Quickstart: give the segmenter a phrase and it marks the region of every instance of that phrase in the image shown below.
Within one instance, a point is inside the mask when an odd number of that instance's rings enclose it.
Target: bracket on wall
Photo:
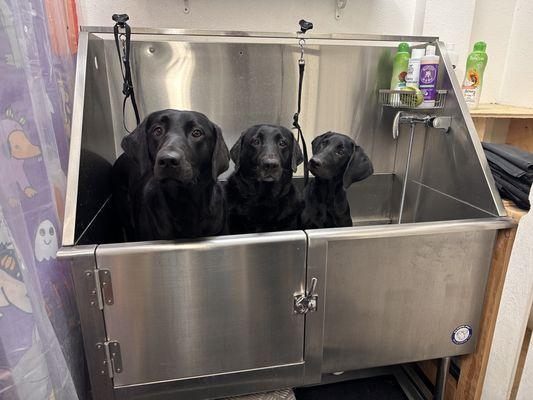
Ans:
[[[340,20],[342,13],[346,6],[347,2],[347,0],[335,0],[336,2],[335,18],[338,20]]]
[[[183,11],[185,14],[189,14],[190,12],[190,0],[183,0]]]

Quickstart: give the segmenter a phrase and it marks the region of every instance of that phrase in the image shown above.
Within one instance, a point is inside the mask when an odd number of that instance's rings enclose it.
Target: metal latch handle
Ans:
[[[315,295],[315,291],[318,279],[314,277],[311,280],[311,284],[309,292],[308,290],[308,295]]]
[[[299,314],[305,314],[317,310],[318,296],[315,292],[317,284],[317,278],[313,277],[311,280],[310,287],[308,291],[294,296],[294,313]]]

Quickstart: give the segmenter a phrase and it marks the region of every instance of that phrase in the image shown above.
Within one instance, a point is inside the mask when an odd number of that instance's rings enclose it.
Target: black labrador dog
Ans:
[[[235,164],[235,168],[226,185],[226,197],[228,204],[228,221],[230,233],[234,234],[239,233],[263,232],[296,229],[300,228],[300,216],[303,209],[303,202],[292,181],[292,177],[298,166],[303,160],[302,152],[291,131],[284,127],[275,125],[255,125],[244,131],[231,150],[231,158]]]
[[[116,161],[113,172],[115,204],[122,220],[128,240],[150,240],[188,238],[225,234],[227,228],[224,196],[222,188],[217,181],[218,176],[229,168],[229,152],[222,136],[221,129],[204,115],[198,112],[167,109],[150,114],[132,133],[123,139],[122,144],[125,153]]]
[[[340,227],[347,227],[352,226],[352,221],[349,204],[345,191],[352,183],[363,180],[373,174],[373,166],[370,160],[361,147],[357,146],[355,142],[349,137],[340,133],[328,132],[315,138],[312,143],[313,157],[309,160],[310,170],[315,177],[307,186],[305,190],[305,208],[302,214],[302,223],[305,229]]]

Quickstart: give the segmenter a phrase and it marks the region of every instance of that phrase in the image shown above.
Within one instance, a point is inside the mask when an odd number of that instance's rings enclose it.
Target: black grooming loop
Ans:
[[[125,113],[125,108],[128,97],[130,100],[135,114],[136,124],[139,125],[140,119],[135,97],[134,88],[132,80],[130,64],[130,45],[131,29],[127,22],[130,17],[126,14],[113,14],[112,18],[116,23],[113,30],[116,48],[118,53],[122,76],[123,76],[123,91],[124,97],[122,110],[123,122],[124,127],[127,132],[132,133],[126,128]]]
[[[297,130],[298,134],[297,141],[301,141],[304,159],[304,180],[306,186],[309,178],[308,159],[307,148],[302,130],[299,121],[299,117],[301,110],[301,100],[303,80],[305,68],[304,50],[305,46],[305,40],[302,36],[309,30],[313,28],[313,23],[303,20],[299,20],[300,29],[297,33],[298,42],[300,47],[300,59],[298,60],[299,72],[298,94],[297,105],[297,111],[293,117],[293,128]]]

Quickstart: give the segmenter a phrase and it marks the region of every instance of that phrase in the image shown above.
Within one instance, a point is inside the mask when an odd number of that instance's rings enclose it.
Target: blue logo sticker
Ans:
[[[472,327],[468,325],[461,325],[454,329],[454,330],[451,336],[452,342],[457,345],[461,345],[464,344],[469,341],[472,336]]]

